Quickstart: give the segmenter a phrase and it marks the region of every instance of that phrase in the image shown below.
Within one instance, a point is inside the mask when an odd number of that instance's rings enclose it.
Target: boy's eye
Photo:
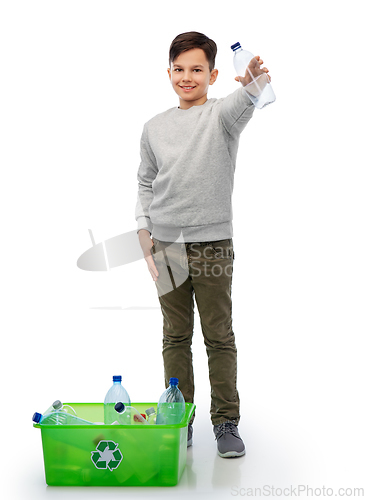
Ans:
[[[174,71],[178,72],[183,70],[180,68],[176,68],[175,67]],[[192,71],[195,71],[199,72],[202,70],[198,68],[197,68]]]

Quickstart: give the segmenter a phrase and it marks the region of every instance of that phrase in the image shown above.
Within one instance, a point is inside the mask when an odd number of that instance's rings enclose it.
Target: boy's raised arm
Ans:
[[[221,111],[221,118],[223,125],[228,133],[233,137],[237,138],[243,130],[252,116],[255,108],[251,100],[248,96],[243,87],[250,88],[252,94],[255,96],[259,95],[257,91],[261,86],[261,92],[266,84],[272,80],[269,74],[268,76],[269,71],[267,67],[261,67],[263,61],[259,55],[251,59],[248,65],[244,76],[237,76],[234,80],[241,82],[242,86],[223,100]],[[255,87],[249,85],[253,80],[260,83]],[[254,87],[255,92],[252,92]]]
[[[135,213],[135,218],[138,224],[137,231],[138,232],[142,229],[147,229],[152,235],[152,224],[149,215],[149,208],[153,199],[152,182],[156,177],[158,172],[155,157],[148,141],[147,128],[145,124],[142,134],[140,145],[140,149],[141,161],[137,175],[138,183],[138,195]]]
[[[255,107],[247,95],[242,86],[241,87],[223,99],[220,112],[220,117],[223,125],[226,130],[232,137],[237,138],[241,133],[251,118],[253,114]]]

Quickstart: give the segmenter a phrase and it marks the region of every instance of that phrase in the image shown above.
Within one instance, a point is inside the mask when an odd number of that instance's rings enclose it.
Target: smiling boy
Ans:
[[[179,97],[180,104],[179,109],[189,109],[190,107],[204,104],[207,100],[208,87],[215,82],[218,75],[218,69],[210,70],[206,56],[203,50],[198,47],[182,53],[171,63],[171,67],[167,70],[174,90]]]
[[[215,42],[197,31],[179,34],[170,45],[168,75],[173,89],[179,98],[179,105],[155,116],[144,125],[141,141],[141,162],[137,176],[139,184],[136,212],[139,240],[151,275],[156,284],[163,317],[163,356],[166,388],[170,377],[177,377],[186,402],[194,402],[194,378],[191,349],[194,320],[194,296],[198,308],[208,359],[211,394],[210,414],[219,455],[224,458],[245,455],[245,447],[238,431],[240,401],[236,385],[237,373],[237,352],[232,325],[232,303],[231,296],[234,253],[233,248],[232,205],[231,200],[239,139],[241,134],[253,114],[254,106],[242,87],[223,99],[207,99],[208,88],[217,80],[218,70],[214,68],[217,49]],[[262,60],[257,55],[250,63],[250,73],[255,77],[268,72],[268,68],[261,68]],[[235,77],[236,81],[248,84],[251,77],[247,72],[243,77]],[[192,442],[192,420],[188,427],[188,447]]]

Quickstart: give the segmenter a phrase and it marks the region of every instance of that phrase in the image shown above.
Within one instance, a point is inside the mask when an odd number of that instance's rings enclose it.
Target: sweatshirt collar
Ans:
[[[195,105],[187,109],[181,109],[180,107],[176,107],[176,108],[180,113],[180,111],[183,112],[189,111],[194,108],[199,108],[197,109],[204,107],[210,100],[211,99],[207,99],[204,104],[199,105]]]

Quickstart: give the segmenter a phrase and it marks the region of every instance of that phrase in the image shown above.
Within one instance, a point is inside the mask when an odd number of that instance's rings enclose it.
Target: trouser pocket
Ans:
[[[233,243],[232,239],[224,239],[226,240],[222,240],[211,242],[211,247],[212,247],[215,258],[222,259],[224,259],[231,258],[233,261],[234,257]]]

